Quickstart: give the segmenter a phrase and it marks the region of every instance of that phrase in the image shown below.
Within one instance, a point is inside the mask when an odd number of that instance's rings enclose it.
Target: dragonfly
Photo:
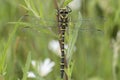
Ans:
[[[73,30],[78,26],[83,26],[79,28],[77,28],[77,30],[79,29],[79,31],[86,31],[97,32],[101,34],[102,33],[104,32],[102,30],[95,27],[96,24],[97,26],[99,21],[99,24],[103,24],[104,21],[103,18],[97,17],[99,18],[80,18],[76,20],[70,18],[70,13],[72,13],[71,7],[70,9],[67,5],[67,7],[58,9],[57,12],[57,16],[56,21],[51,19],[43,19],[32,16],[27,15],[25,16],[30,18],[25,18],[28,20],[25,20],[29,22],[26,23],[22,22],[23,25],[24,23],[25,27],[23,28],[28,29],[37,30],[39,32],[43,32],[48,33],[48,34],[53,36],[58,36],[59,44],[60,42],[61,54],[61,61],[60,66],[61,78],[63,79],[66,74],[65,73],[65,68],[67,68],[67,62],[65,58],[66,58],[65,55],[65,51],[64,47],[65,43],[65,37],[68,29],[69,32],[69,28],[71,33],[69,34],[68,32],[68,35],[72,34],[76,31]],[[56,32],[54,33],[55,32],[53,31],[57,31],[58,35],[56,35]],[[57,30],[54,30],[55,28]],[[59,27],[56,27],[57,26]]]

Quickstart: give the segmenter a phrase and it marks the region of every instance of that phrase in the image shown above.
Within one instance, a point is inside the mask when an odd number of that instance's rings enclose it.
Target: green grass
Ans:
[[[1,7],[0,8],[0,80],[39,80],[60,80],[60,73],[59,69],[60,57],[58,56],[54,53],[48,48],[48,45],[51,40],[58,40],[59,36],[57,31],[56,23],[52,23],[51,19],[55,20],[56,14],[56,12],[54,4],[54,0],[35,0],[37,1],[31,0],[18,1],[14,0],[11,1],[7,0],[1,0],[0,3]],[[82,22],[78,22],[75,24],[71,23],[69,30],[70,32],[66,34],[66,42],[68,43],[69,47],[66,51],[69,62],[70,67],[66,71],[69,77],[69,80],[72,78],[74,80],[115,80],[115,76],[112,75],[116,75],[116,80],[120,79],[119,74],[120,76],[119,68],[120,70],[120,64],[119,60],[120,55],[118,55],[116,60],[118,60],[114,62],[117,62],[116,67],[113,67],[113,56],[115,56],[113,48],[114,43],[113,45],[112,41],[114,37],[115,38],[120,25],[119,20],[120,22],[120,6],[119,8],[120,1],[118,0],[114,1],[110,0],[109,2],[105,3],[106,5],[105,7],[102,1],[95,0],[87,1],[89,0],[84,0],[81,4],[81,9],[78,11],[72,11],[71,16],[71,20],[73,19],[86,18],[94,18],[103,16],[105,19],[104,23],[100,22],[96,18],[96,24],[92,25],[88,25],[88,27],[95,27],[100,29],[104,32],[90,31],[79,31],[77,30],[84,27],[87,25],[82,25],[81,26]],[[56,63],[52,71],[47,76],[43,77],[40,76],[33,68],[31,64],[31,60],[41,61],[41,62],[47,58],[49,58]],[[31,78],[27,78],[27,73],[28,71],[32,71],[36,73],[37,74],[37,78],[33,79]],[[63,5],[61,6],[65,6],[69,3],[73,0],[65,0]],[[117,72],[113,74],[113,69],[115,70],[116,68],[117,66]],[[37,22],[37,19],[43,19],[43,20]],[[57,4],[61,4],[61,1],[59,0]],[[74,46],[76,47],[76,51],[74,53]],[[23,16],[27,14],[31,15],[29,16]],[[117,25],[118,29],[116,30],[115,31]],[[32,18],[33,16],[37,18]],[[53,26],[48,26],[48,25],[52,25]],[[119,45],[116,46],[119,47]],[[46,26],[48,27],[43,27]],[[31,28],[26,28],[29,27]],[[72,30],[74,29],[75,31]],[[118,52],[119,54],[119,49]]]

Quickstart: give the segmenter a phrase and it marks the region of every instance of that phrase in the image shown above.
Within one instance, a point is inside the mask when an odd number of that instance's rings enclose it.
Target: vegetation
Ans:
[[[0,11],[0,80],[60,80],[60,67],[59,46],[55,46],[53,49],[51,44],[57,45],[58,44],[54,41],[58,41],[59,37],[57,28],[56,15],[56,8],[61,6],[63,3],[63,7],[68,5],[73,0],[11,0],[0,0],[0,6],[1,4]],[[119,73],[120,65],[120,61],[119,63],[120,57],[119,53],[120,45],[120,33],[119,29],[120,23],[119,24],[120,18],[120,0],[112,1],[114,0],[81,0],[79,6],[70,13],[71,19],[70,25],[65,38],[66,38],[65,42],[67,46],[66,52],[67,58],[69,62],[69,68],[65,70],[68,76],[69,80],[120,80],[120,71]],[[55,42],[55,44],[50,42]],[[28,75],[31,71],[32,73]]]

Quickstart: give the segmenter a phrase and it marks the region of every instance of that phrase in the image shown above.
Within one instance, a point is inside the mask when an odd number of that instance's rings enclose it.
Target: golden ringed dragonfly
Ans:
[[[97,17],[97,18],[92,17],[82,18],[80,14],[75,14],[75,13],[72,14],[72,12],[72,10],[68,7],[64,7],[66,8],[61,8],[57,10],[57,18],[55,18],[56,14],[53,18],[41,18],[29,15],[26,15],[25,18],[22,23],[23,23],[24,27],[23,29],[28,29],[28,30],[30,29],[36,32],[37,30],[37,32],[41,32],[57,37],[59,41],[61,50],[61,64],[60,62],[61,70],[60,68],[61,74],[61,78],[65,77],[64,76],[64,68],[67,67],[67,59],[64,58],[66,58],[64,46],[66,39],[67,38],[68,38],[72,35],[73,35],[76,31],[78,35],[80,31],[81,32],[87,32],[92,35],[97,33],[98,34],[97,36],[101,35],[102,33],[103,35],[103,31],[101,29],[103,28],[102,24],[103,26],[105,19],[101,17]],[[72,16],[71,17],[71,13],[72,15]]]

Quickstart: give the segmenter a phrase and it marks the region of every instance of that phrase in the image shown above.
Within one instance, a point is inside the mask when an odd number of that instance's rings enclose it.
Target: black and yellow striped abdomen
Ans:
[[[65,53],[64,49],[65,51],[64,46],[65,33],[65,26],[64,29],[61,25],[61,35],[60,39],[61,51],[61,65],[60,63],[61,69],[60,68],[61,74],[61,78],[63,78],[64,74],[65,62]]]

